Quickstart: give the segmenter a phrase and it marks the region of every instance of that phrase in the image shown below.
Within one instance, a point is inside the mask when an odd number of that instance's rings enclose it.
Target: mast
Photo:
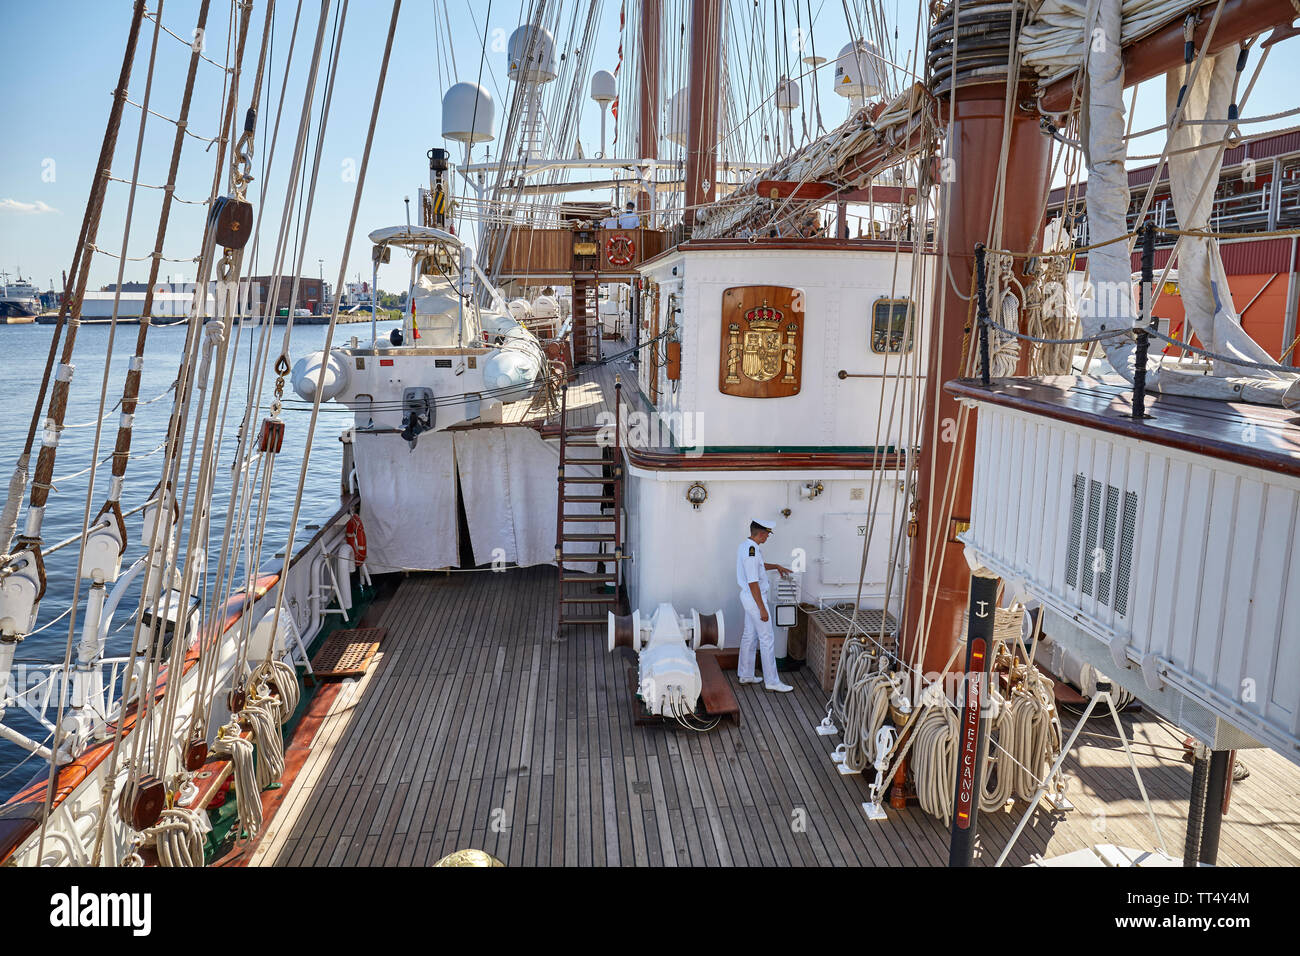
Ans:
[[[697,208],[714,200],[716,194],[717,138],[721,59],[724,53],[721,47],[721,0],[692,0],[691,7],[690,71],[688,87],[689,126],[686,159],[684,208],[686,225],[690,227],[695,221],[694,212]]]
[[[943,669],[963,635],[971,573],[956,535],[969,525],[973,473],[974,413],[970,413],[962,439],[955,424],[960,421],[957,401],[942,389],[945,382],[965,375],[967,355],[975,346],[971,295],[975,244],[989,239],[989,225],[994,219],[1008,85],[1006,77],[993,77],[964,61],[970,53],[959,54],[955,85],[941,67],[951,62],[951,46],[946,59],[937,67],[932,89],[939,98],[938,115],[946,121],[951,114],[946,161],[939,167],[947,194],[942,200],[937,234],[940,256],[935,268],[931,309],[935,322],[928,358],[915,520],[908,528],[913,537],[903,640],[910,652],[928,631],[922,673]],[[1026,250],[1036,247],[1041,202],[1048,188],[1051,139],[1040,132],[1037,109],[1023,109],[1021,104],[1034,102],[1032,87],[1021,75],[1011,114],[1001,208],[1001,248]],[[1013,269],[1024,281],[1022,260],[1017,260]],[[988,28],[966,11],[975,29]]]
[[[642,0],[640,14],[641,52],[638,64],[641,78],[640,89],[640,122],[638,140],[638,152],[641,159],[658,160],[660,92],[659,79],[659,58],[661,10],[660,0]],[[637,195],[637,209],[644,213],[653,207],[652,197],[648,191]],[[646,174],[653,182],[654,172],[651,168]]]

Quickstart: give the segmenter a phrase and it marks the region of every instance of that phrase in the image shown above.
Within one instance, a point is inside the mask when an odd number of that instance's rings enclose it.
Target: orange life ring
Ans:
[[[609,263],[618,266],[625,266],[631,263],[635,255],[635,246],[632,238],[624,234],[618,234],[608,238],[606,244],[606,256]]]
[[[364,526],[359,515],[354,514],[347,523],[345,534],[345,541],[353,549],[355,564],[359,567],[364,563],[367,553],[366,536]]]

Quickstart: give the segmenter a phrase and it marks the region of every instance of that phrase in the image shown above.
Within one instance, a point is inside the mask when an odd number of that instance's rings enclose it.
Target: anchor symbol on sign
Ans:
[[[979,609],[976,616],[982,619],[989,616],[986,611],[988,605],[988,601],[978,601],[978,607]]]

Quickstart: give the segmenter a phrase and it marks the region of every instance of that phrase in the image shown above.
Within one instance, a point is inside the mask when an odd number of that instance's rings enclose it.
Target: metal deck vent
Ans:
[[[1122,522],[1114,609],[1121,615],[1127,615],[1129,590],[1136,522],[1138,498],[1136,492],[1125,492],[1124,510]]]
[[[1084,491],[1086,476],[1078,473],[1073,480],[1073,487],[1069,541],[1069,549],[1067,557],[1067,581],[1070,587],[1077,588],[1080,556],[1081,533],[1084,510]]]
[[[386,628],[376,627],[372,628],[347,629],[336,631],[327,638],[312,660],[313,675],[322,679],[339,679],[363,675],[386,633]]]
[[[1116,486],[1089,479],[1083,474],[1076,474],[1073,483],[1073,494],[1067,550],[1066,579],[1069,587],[1089,596],[1095,595],[1101,605],[1113,607],[1118,614],[1127,615],[1135,538],[1138,497],[1135,492],[1122,492],[1123,507],[1121,516],[1121,490]]]

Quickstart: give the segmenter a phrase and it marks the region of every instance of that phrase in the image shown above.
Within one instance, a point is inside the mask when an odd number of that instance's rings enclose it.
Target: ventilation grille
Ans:
[[[1074,479],[1073,488],[1071,518],[1067,564],[1067,580],[1070,588],[1077,588],[1079,583],[1078,575],[1079,571],[1081,540],[1081,533],[1084,510],[1084,489],[1087,477],[1079,473]]]
[[[1074,477],[1066,567],[1067,586],[1089,596],[1095,596],[1099,604],[1112,607],[1120,616],[1128,613],[1129,596],[1138,502],[1138,495],[1078,474]]]
[[[1118,558],[1118,567],[1114,608],[1119,615],[1126,615],[1128,610],[1129,589],[1136,521],[1138,497],[1135,492],[1126,492],[1125,497]]]

